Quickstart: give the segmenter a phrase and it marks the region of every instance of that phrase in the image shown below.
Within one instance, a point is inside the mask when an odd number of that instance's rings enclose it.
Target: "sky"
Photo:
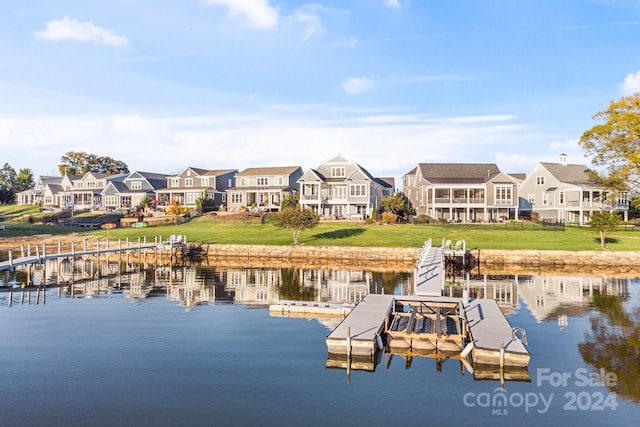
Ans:
[[[592,116],[618,98],[640,91],[640,0],[467,0],[445,1],[411,0],[320,0],[316,2],[275,0],[1,0],[0,5],[0,164],[7,163],[17,171],[28,167],[34,175],[57,175],[61,156],[70,151],[81,151],[126,162],[130,170],[172,174],[191,166],[206,169],[239,169],[264,166],[300,166],[306,171],[339,154],[367,169],[373,176],[400,178],[420,163],[496,163],[504,173],[529,173],[538,162],[557,162],[561,153],[567,154],[569,163],[592,165],[577,143],[582,133],[598,123]]]

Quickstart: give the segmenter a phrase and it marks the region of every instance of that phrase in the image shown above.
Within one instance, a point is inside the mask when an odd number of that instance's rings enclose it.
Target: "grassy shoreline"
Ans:
[[[601,250],[598,235],[587,227],[570,226],[562,230],[552,230],[527,222],[516,222],[501,224],[478,224],[414,225],[408,224],[386,225],[365,225],[360,223],[327,221],[319,224],[316,228],[304,231],[300,237],[300,244],[311,246],[397,247],[420,248],[429,237],[438,246],[443,239],[465,240],[468,248],[507,250],[555,250],[596,251]],[[50,226],[20,222],[5,222],[6,230],[0,232],[0,239],[26,236],[61,235],[76,233],[80,236],[105,237],[112,239],[135,239],[140,238],[154,239],[157,235],[166,237],[172,234],[182,234],[187,236],[188,241],[213,244],[292,245],[292,237],[290,232],[267,223],[219,222],[204,215],[179,225],[166,225],[143,228],[121,228],[109,230]],[[640,227],[622,227],[608,236],[605,251],[640,251]]]

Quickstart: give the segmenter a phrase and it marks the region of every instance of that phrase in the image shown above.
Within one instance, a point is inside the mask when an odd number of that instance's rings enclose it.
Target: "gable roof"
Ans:
[[[485,183],[501,173],[496,164],[482,163],[420,163],[418,166],[424,179],[432,183]]]
[[[591,171],[587,166],[572,164],[563,165],[559,163],[547,163],[541,162],[540,164],[545,168],[560,182],[581,185],[597,185],[597,182],[590,178],[589,174]]]

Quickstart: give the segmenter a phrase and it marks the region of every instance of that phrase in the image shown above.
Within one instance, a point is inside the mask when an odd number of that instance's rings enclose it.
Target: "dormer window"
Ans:
[[[192,187],[193,185],[193,178],[185,178],[185,186],[188,187]]]
[[[545,184],[545,177],[543,176],[540,176],[536,177],[536,185],[537,185],[541,186]]]
[[[332,167],[331,170],[331,176],[335,178],[342,178],[346,177],[346,168],[344,167]]]

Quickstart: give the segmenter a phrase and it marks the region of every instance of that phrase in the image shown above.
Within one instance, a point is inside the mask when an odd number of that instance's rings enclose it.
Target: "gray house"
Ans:
[[[324,161],[317,169],[309,169],[298,181],[300,188],[300,205],[313,209],[322,217],[336,219],[361,219],[369,217],[372,211],[380,209],[380,202],[383,197],[394,195],[394,182],[392,178],[374,178],[366,169],[340,155]]]
[[[127,210],[139,206],[142,199],[147,196],[155,199],[155,191],[166,187],[166,179],[167,175],[163,174],[136,171],[130,174],[122,181],[112,181],[108,183],[102,192],[103,207],[107,210]]]
[[[537,213],[540,219],[556,220],[583,225],[589,222],[592,214],[597,211],[614,211],[619,212],[624,220],[628,219],[629,202],[626,194],[622,194],[611,200],[607,195],[607,189],[592,179],[590,175],[591,170],[586,165],[568,164],[566,154],[561,154],[559,163],[539,163],[522,183],[520,190],[519,208],[522,214],[529,216],[533,213]]]
[[[512,175],[501,172],[496,164],[474,163],[419,163],[417,167],[403,175],[403,192],[418,214],[424,214],[437,219],[455,222],[490,222],[511,219],[518,219],[518,188],[520,181],[517,175]]]
[[[206,194],[207,197],[214,200],[215,206],[220,206],[226,204],[226,190],[234,185],[235,177],[237,173],[237,169],[210,170],[192,167],[188,167],[180,173],[176,175],[167,175],[165,188],[156,190],[156,197],[159,202],[158,204],[161,208],[169,206],[172,200],[176,200],[184,207],[191,208],[195,208],[197,199]]]

